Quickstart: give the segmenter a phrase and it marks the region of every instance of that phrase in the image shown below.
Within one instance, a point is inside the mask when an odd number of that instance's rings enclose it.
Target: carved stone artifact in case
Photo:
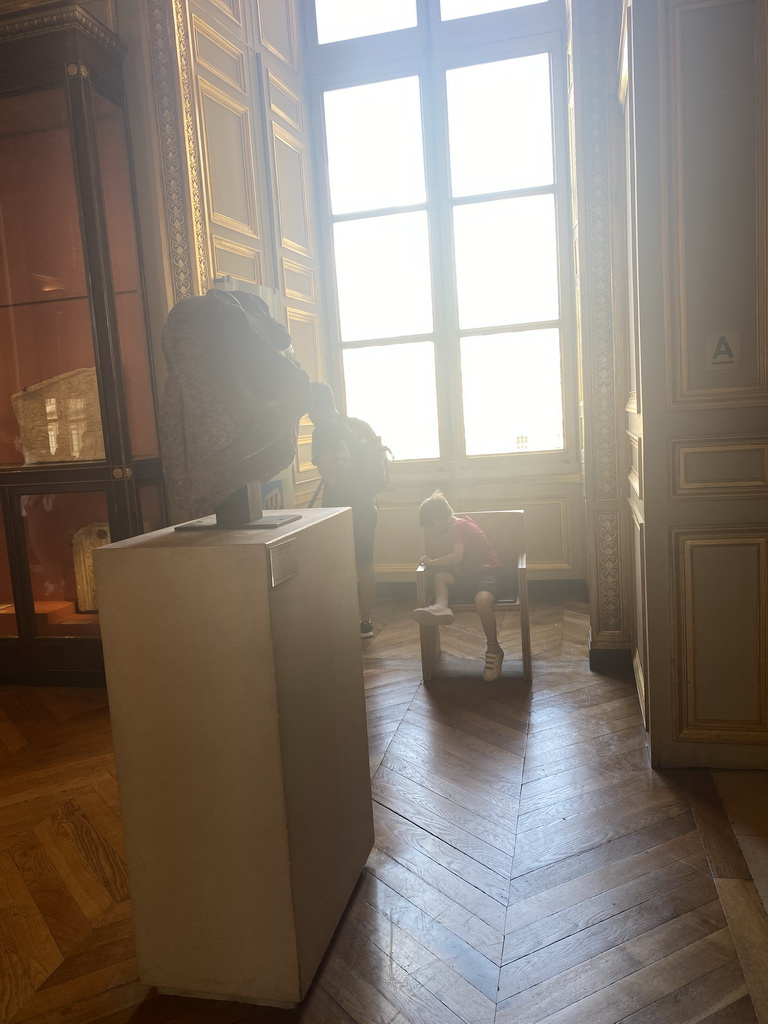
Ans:
[[[110,535],[109,524],[105,522],[89,523],[77,531],[72,540],[78,613],[94,612],[98,611],[93,564],[93,549],[110,543]]]
[[[105,456],[97,382],[95,367],[72,370],[30,386],[11,396],[13,410],[19,425],[20,442],[24,453],[25,464],[95,460],[103,460]]]

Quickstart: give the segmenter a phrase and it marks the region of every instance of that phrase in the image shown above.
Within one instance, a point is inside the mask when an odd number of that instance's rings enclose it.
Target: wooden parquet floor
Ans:
[[[239,1021],[330,1024],[740,1024],[768,1022],[768,930],[765,913],[708,771],[656,773],[649,768],[633,682],[589,672],[586,661],[587,610],[578,592],[533,595],[534,681],[523,683],[518,638],[503,622],[500,636],[507,653],[502,679],[490,685],[479,679],[483,646],[475,617],[462,615],[445,633],[440,679],[424,685],[419,677],[417,629],[407,616],[411,602],[393,595],[377,608],[375,637],[364,646],[376,844],[308,997],[295,1012],[158,995],[137,979],[108,712],[104,692],[84,689],[0,689],[0,1024],[235,1024]]]

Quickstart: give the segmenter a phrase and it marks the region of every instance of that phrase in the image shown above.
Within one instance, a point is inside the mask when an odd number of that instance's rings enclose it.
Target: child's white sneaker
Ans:
[[[454,613],[448,608],[441,605],[433,604],[429,606],[415,609],[413,613],[413,617],[417,623],[424,626],[447,625],[453,623],[454,619]]]
[[[485,662],[482,677],[484,681],[492,682],[497,680],[500,676],[504,657],[504,653],[500,646],[499,647],[487,649],[485,655]]]

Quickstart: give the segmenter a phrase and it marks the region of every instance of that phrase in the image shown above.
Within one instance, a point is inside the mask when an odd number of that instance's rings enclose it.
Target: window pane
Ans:
[[[425,189],[419,81],[417,76],[338,90],[325,93],[326,132],[332,212],[336,214],[421,203],[426,199]]]
[[[421,342],[359,349],[345,349],[344,354],[344,367],[347,413],[368,421],[386,446],[390,448],[396,460],[438,458],[439,452],[434,355],[432,342]]]
[[[461,342],[461,359],[465,444],[468,456],[531,451],[559,450],[563,448],[563,422],[559,332],[556,328],[464,338]]]
[[[457,207],[454,211],[454,226],[459,317],[461,329],[558,319],[558,280],[554,196],[540,195]]]
[[[447,72],[447,88],[452,189],[455,196],[471,195],[546,185],[553,183],[553,159],[549,61],[549,55],[547,53],[456,69]]]
[[[512,9],[544,2],[544,0],[497,0],[440,0],[441,17],[443,21],[499,11]]]
[[[414,212],[338,223],[334,227],[335,260],[342,341],[364,340],[430,333],[432,329],[432,315],[428,237],[426,212]]]
[[[417,22],[416,0],[315,0],[318,42],[325,43],[373,35],[416,26]]]

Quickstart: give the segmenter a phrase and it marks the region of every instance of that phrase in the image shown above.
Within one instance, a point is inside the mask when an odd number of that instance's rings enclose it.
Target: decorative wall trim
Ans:
[[[598,624],[600,634],[624,633],[626,629],[622,604],[622,557],[623,549],[621,534],[621,518],[618,510],[611,511],[595,512],[594,521],[597,557],[598,591]]]
[[[627,487],[626,445],[620,408],[626,396],[621,367],[616,357],[619,339],[615,337],[612,218],[616,215],[612,202],[610,94],[606,83],[616,78],[616,67],[606,45],[606,26],[616,19],[615,5],[608,0],[570,0],[573,40],[569,59],[575,124],[571,129],[572,165],[577,197],[575,204],[579,331],[584,387],[584,429],[588,570],[592,648],[631,647],[628,585],[631,575],[622,523]]]
[[[672,531],[673,565],[673,591],[676,596],[673,625],[675,700],[675,739],[713,743],[768,743],[768,635],[764,625],[768,619],[768,532],[765,527],[746,526],[710,527]],[[728,666],[719,678],[717,665],[701,653],[702,638],[710,636],[715,632],[716,643],[724,653],[723,663]],[[753,713],[732,718],[698,709],[717,705],[721,689],[728,694],[727,707],[751,707]],[[730,653],[739,651],[748,644],[748,669],[754,672],[752,693],[745,692],[749,682],[731,662]],[[712,627],[712,608],[722,609],[725,617],[735,598],[743,598],[744,609],[737,608],[723,626],[729,631],[718,634]],[[727,579],[727,570],[706,574],[706,555],[720,549],[722,566],[733,566],[731,579]],[[742,573],[736,562],[739,556],[748,569],[751,558],[751,573]],[[749,582],[749,592],[743,592]]]
[[[673,498],[747,498],[768,497],[768,436],[720,438],[674,439],[670,441],[670,476]],[[734,476],[734,460],[738,458],[738,468]]]
[[[22,15],[12,21],[4,21],[0,28],[0,39],[9,36],[16,38],[38,34],[44,31],[53,31],[74,24],[105,48],[122,56],[125,52],[125,47],[116,35],[98,21],[91,17],[83,8],[73,6],[68,8],[47,13],[36,11]]]
[[[616,407],[611,262],[611,223],[608,126],[606,103],[604,30],[606,11],[602,0],[583,0],[576,7],[579,59],[578,108],[576,115],[580,129],[577,139],[578,153],[578,193],[580,198],[577,254],[581,297],[582,345],[588,350],[589,380],[589,400],[587,414],[591,421],[591,462],[586,475],[594,498],[619,499],[618,436]]]
[[[169,17],[169,9],[165,0],[146,0],[152,63],[153,84],[163,170],[165,221],[173,286],[174,303],[195,294],[195,284],[191,270],[184,181],[185,154],[182,147],[176,87],[176,64],[173,40],[173,25]]]
[[[176,53],[183,114],[187,169],[194,235],[198,277],[200,290],[203,294],[209,286],[208,255],[199,166],[199,154],[194,112],[192,77],[187,28],[185,18],[186,0],[173,0],[176,40]]]

